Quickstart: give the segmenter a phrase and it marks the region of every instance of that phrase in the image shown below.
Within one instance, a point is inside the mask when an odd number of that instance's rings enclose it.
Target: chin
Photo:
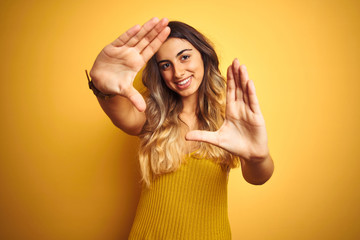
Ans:
[[[184,98],[186,98],[192,96],[196,94],[196,91],[187,91],[185,92],[179,92],[181,93],[177,92],[179,93],[177,94]]]

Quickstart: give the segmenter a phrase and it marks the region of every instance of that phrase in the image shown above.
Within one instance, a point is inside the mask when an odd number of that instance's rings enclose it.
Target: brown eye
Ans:
[[[181,58],[181,60],[186,60],[191,57],[190,56],[190,55],[183,55]]]
[[[161,69],[164,70],[165,70],[171,65],[168,63],[164,63],[166,64],[161,65]]]

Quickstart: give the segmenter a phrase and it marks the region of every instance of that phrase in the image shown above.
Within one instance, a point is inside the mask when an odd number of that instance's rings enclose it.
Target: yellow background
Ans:
[[[359,84],[360,48],[360,1],[328,1],[322,0],[286,1],[204,1],[144,1],[13,1],[0,2],[1,57],[0,72],[1,133],[0,138],[0,239],[89,240],[125,239],[130,229],[139,195],[139,173],[136,154],[138,139],[128,136],[116,129],[100,108],[95,98],[88,88],[84,70],[90,69],[99,51],[123,32],[135,24],[142,24],[154,16],[184,21],[201,31],[213,41],[220,58],[222,73],[236,56],[247,66],[250,76],[254,81],[267,126],[270,148],[276,167],[272,180],[262,186],[253,186],[243,180],[240,169],[231,171],[229,185],[229,215],[234,239],[360,239],[360,182],[359,178],[360,162],[359,129],[360,117]]]

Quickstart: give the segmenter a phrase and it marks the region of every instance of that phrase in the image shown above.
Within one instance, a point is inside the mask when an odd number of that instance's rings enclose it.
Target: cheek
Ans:
[[[166,82],[170,81],[171,77],[170,71],[165,71],[167,72],[163,72],[162,76],[163,78]]]
[[[171,82],[172,76],[172,75],[170,71],[164,71],[166,72],[161,72],[161,75],[166,85],[170,88],[170,84],[172,81]]]
[[[204,66],[202,60],[198,62],[196,63],[198,64],[194,64],[194,70],[198,73],[196,74],[200,77],[204,75]]]
[[[200,72],[201,72],[205,71],[203,70],[204,66],[203,61],[201,57],[202,56],[197,56],[195,60],[194,58],[194,61],[191,62],[192,67],[195,71],[195,69]]]

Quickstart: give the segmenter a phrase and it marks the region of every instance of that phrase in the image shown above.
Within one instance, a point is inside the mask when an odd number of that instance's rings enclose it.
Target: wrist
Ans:
[[[261,163],[271,158],[268,149],[267,149],[262,152],[258,152],[255,154],[253,154],[247,158],[244,159],[247,163],[252,164],[256,164]]]
[[[93,91],[94,95],[98,97],[99,98],[106,100],[115,96],[115,94],[107,94],[103,93],[95,87],[94,83],[93,82],[90,78],[86,69],[85,71],[88,81],[89,89],[91,89]]]

